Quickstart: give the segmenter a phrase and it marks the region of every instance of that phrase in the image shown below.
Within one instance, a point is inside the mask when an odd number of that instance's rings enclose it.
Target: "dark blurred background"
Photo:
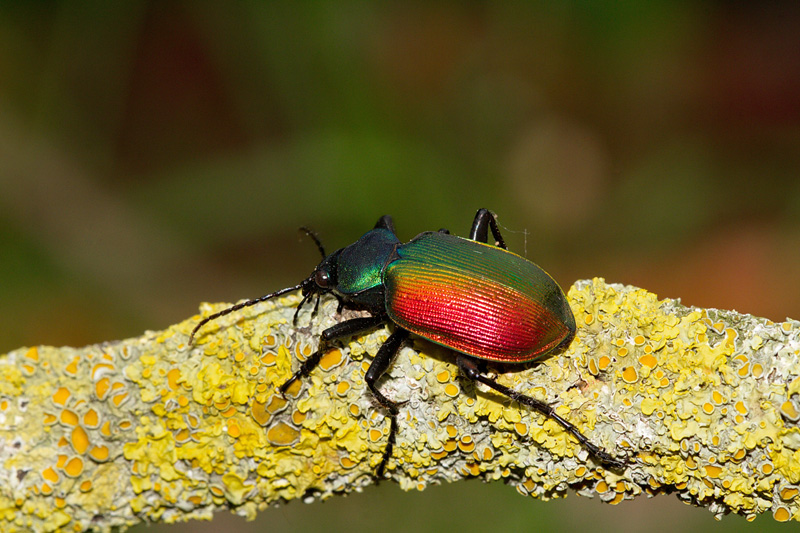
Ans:
[[[394,215],[401,239],[444,226],[463,236],[479,206],[495,210],[511,247],[544,267],[566,288],[576,279],[602,275],[609,281],[636,285],[692,305],[733,309],[777,320],[800,316],[800,12],[798,3],[697,2],[411,3],[401,2],[227,3],[117,2],[2,2],[0,14],[0,353],[28,344],[81,345],[134,336],[191,317],[201,301],[236,301],[299,282],[319,260],[315,246],[296,232],[301,224],[314,227],[331,250],[352,242],[386,212]],[[521,497],[511,488],[475,481],[408,494],[389,482],[353,497],[309,505],[295,503],[262,513],[254,524],[221,513],[212,524],[195,522],[145,531],[366,531],[487,530],[743,531],[754,526],[735,516],[717,524],[709,512],[685,506],[669,495],[611,506],[578,497],[546,504]],[[769,516],[757,520],[759,530],[775,525]]]

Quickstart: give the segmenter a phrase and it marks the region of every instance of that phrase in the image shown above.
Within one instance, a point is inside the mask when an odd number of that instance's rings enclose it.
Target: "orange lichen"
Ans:
[[[452,383],[448,383],[445,387],[444,391],[447,396],[454,397],[458,396],[460,392],[459,387]]]
[[[115,395],[111,398],[112,403],[117,407],[118,407],[128,398],[128,394],[127,392],[123,392],[123,393]]]
[[[783,522],[787,521],[791,518],[791,514],[789,512],[785,507],[781,506],[781,507],[776,508],[773,514],[774,519],[779,522]]]
[[[92,367],[91,374],[91,379],[96,382],[103,374],[109,373],[115,370],[115,368],[112,364],[104,363],[97,363]]]
[[[460,450],[464,453],[468,453],[472,452],[475,448],[475,444],[471,436],[465,434],[458,442],[458,446]]]
[[[71,395],[70,391],[65,387],[59,387],[53,395],[52,398],[54,404],[61,406],[65,406],[68,400]]]
[[[84,464],[82,459],[78,457],[72,457],[64,466],[63,470],[69,477],[76,478],[83,472]]]
[[[269,428],[266,435],[268,441],[275,446],[288,446],[295,443],[299,438],[300,434],[299,431],[289,425],[282,422],[278,422]]]
[[[266,410],[265,404],[256,401],[252,402],[250,411],[251,415],[254,419],[259,425],[264,426],[268,423],[271,418],[271,414]]]
[[[79,418],[77,414],[70,410],[66,409],[61,412],[60,419],[61,423],[70,426],[76,426],[79,422]]]
[[[647,354],[640,357],[639,359],[639,363],[650,368],[654,368],[657,366],[657,362],[656,358],[651,355]]]
[[[91,428],[95,428],[99,423],[99,417],[97,412],[93,409],[89,409],[85,414],[84,412],[83,421],[84,425]]]
[[[324,371],[329,371],[338,366],[343,360],[343,355],[341,351],[337,349],[333,349],[325,353],[325,354],[320,360],[319,367]]]
[[[88,434],[86,432],[81,426],[76,426],[73,430],[71,436],[71,443],[74,449],[77,453],[82,454],[88,449],[90,443]]]
[[[77,375],[78,371],[78,364],[81,358],[77,356],[72,359],[72,360],[65,368],[65,372],[69,374],[74,376]]]
[[[97,381],[95,385],[95,393],[99,400],[104,401],[110,389],[111,383],[110,378],[104,377]]]
[[[108,460],[109,456],[109,448],[104,445],[98,445],[93,447],[89,452],[89,456],[96,461],[101,462]]]
[[[780,495],[783,500],[792,500],[796,498],[800,495],[800,491],[796,488],[792,487],[793,488],[786,488],[781,491]]]
[[[276,394],[270,397],[269,402],[266,407],[267,412],[272,413],[272,414],[281,412],[286,406],[288,402],[287,403],[286,399]]]
[[[60,478],[59,474],[51,467],[47,467],[42,473],[42,477],[46,480],[54,484],[58,482]]]
[[[305,420],[307,416],[306,413],[299,411],[294,411],[293,410],[291,419],[293,424],[297,425],[295,426],[300,426]]]
[[[638,375],[636,370],[633,366],[629,366],[624,368],[622,372],[622,376],[625,382],[630,383],[635,383],[638,379]]]
[[[167,379],[168,387],[172,390],[178,390],[180,386],[179,381],[181,377],[181,373],[180,369],[176,368],[171,368],[167,373]]]

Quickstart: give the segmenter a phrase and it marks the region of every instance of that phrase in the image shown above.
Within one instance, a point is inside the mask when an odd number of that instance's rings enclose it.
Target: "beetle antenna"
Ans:
[[[327,256],[324,247],[321,242],[318,236],[314,231],[307,227],[305,226],[298,229],[314,241],[318,248],[324,260]]]
[[[302,288],[302,284],[298,284],[298,285],[286,288],[280,290],[255,299],[249,300],[232,306],[209,316],[200,321],[191,332],[188,343],[191,347],[195,335],[201,327],[207,323],[220,317],[236,311],[284,294]]]

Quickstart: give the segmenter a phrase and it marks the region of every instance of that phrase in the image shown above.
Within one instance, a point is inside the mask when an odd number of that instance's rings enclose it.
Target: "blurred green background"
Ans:
[[[112,2],[2,2],[0,16],[0,353],[28,344],[81,345],[138,335],[146,329],[160,329],[193,315],[201,301],[236,301],[299,282],[319,260],[315,246],[297,235],[301,224],[314,227],[331,250],[351,242],[385,213],[393,214],[401,239],[444,226],[463,236],[479,206],[495,210],[511,248],[544,266],[566,289],[575,279],[596,276],[642,287],[691,305],[732,309],[780,320],[800,317],[800,8],[797,3],[683,2],[426,3],[422,2],[205,3],[116,1]],[[508,487],[474,481],[407,494],[389,482],[354,496],[311,505],[296,503],[262,513],[254,524],[223,513],[212,522],[143,529],[137,531],[431,531],[612,530],[619,531],[740,531],[778,527],[768,515],[751,524],[736,516],[716,523],[711,514],[666,496],[609,506],[574,496],[548,504],[524,498]]]

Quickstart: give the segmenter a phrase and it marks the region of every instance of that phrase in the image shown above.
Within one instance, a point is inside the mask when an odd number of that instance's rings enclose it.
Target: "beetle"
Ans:
[[[591,441],[546,403],[515,391],[499,383],[483,371],[484,363],[523,364],[537,360],[551,352],[568,347],[576,333],[575,320],[562,289],[545,271],[535,264],[508,250],[493,213],[481,208],[476,215],[467,238],[455,236],[445,229],[421,233],[405,244],[396,235],[392,218],[388,215],[381,217],[373,228],[354,243],[327,255],[315,233],[303,228],[315,242],[323,258],[307,278],[297,285],[237,304],[202,319],[191,332],[189,343],[206,323],[243,308],[300,289],[303,297],[294,314],[294,324],[302,307],[316,296],[314,315],[322,295],[330,293],[339,300],[339,313],[343,308],[366,310],[369,316],[348,319],[325,329],[321,334],[318,348],[279,389],[284,394],[293,382],[308,375],[336,342],[393,323],[396,327],[375,355],[365,374],[365,382],[378,403],[390,414],[390,434],[375,476],[381,479],[395,444],[400,403],[386,398],[375,384],[388,369],[401,346],[412,334],[451,349],[455,354],[458,367],[469,380],[480,383],[556,421],[579,441],[597,461],[611,468],[622,468],[625,463]],[[495,244],[487,242],[490,230]]]

